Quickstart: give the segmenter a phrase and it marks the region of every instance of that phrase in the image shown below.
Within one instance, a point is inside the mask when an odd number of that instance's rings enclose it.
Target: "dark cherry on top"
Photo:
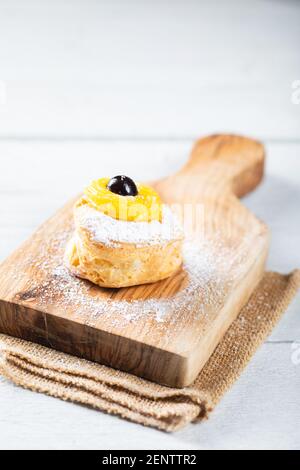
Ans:
[[[116,194],[123,196],[136,196],[138,193],[137,187],[134,181],[130,178],[124,175],[120,175],[112,178],[111,179],[108,184],[107,187],[110,191]]]

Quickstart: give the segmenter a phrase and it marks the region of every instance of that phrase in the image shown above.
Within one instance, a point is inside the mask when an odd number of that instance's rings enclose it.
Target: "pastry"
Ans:
[[[74,209],[75,232],[67,247],[65,258],[70,269],[76,276],[86,279],[100,286],[117,288],[155,282],[171,276],[182,265],[182,254],[183,232],[176,218],[168,206],[163,205],[158,194],[149,186],[138,184],[126,176],[118,176],[111,179],[103,178],[92,182],[83,195],[75,204]]]

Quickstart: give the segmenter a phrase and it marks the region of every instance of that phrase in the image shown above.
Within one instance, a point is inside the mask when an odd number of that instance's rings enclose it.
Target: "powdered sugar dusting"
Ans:
[[[38,254],[34,259],[29,255],[20,265],[15,267],[15,275],[18,280],[22,279],[27,269],[34,266],[36,275],[26,280],[26,290],[21,297],[22,301],[34,302],[35,306],[48,307],[52,305],[67,312],[69,307],[71,311],[76,310],[78,315],[84,315],[86,323],[92,325],[96,323],[100,317],[119,327],[125,326],[129,323],[141,320],[153,320],[159,325],[176,323],[178,316],[186,318],[201,318],[212,310],[216,313],[224,300],[224,293],[235,280],[248,252],[237,258],[235,254],[236,250],[225,245],[221,238],[215,237],[213,241],[202,240],[186,241],[183,248],[184,263],[182,268],[185,281],[179,289],[169,295],[161,296],[159,288],[155,290],[152,296],[148,299],[120,300],[113,290],[110,298],[102,292],[108,292],[74,276],[63,263],[64,250],[74,228],[70,226],[68,230],[64,229],[58,230],[45,242],[45,233],[37,234],[35,242],[38,247]]]
[[[89,231],[94,241],[109,246],[115,246],[121,243],[130,243],[138,246],[145,245],[151,245],[164,244],[170,241],[183,238],[183,233],[179,223],[169,207],[165,205],[163,207],[162,223],[156,220],[149,222],[130,222],[117,220],[85,204],[76,208],[75,215],[76,226],[82,227]]]

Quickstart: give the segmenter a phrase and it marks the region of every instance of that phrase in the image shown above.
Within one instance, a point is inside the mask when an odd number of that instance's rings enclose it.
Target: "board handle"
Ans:
[[[262,144],[252,139],[236,135],[220,134],[209,136],[198,140],[193,147],[190,158],[180,171],[155,183],[154,186],[166,203],[197,203],[203,199],[215,201],[226,200],[226,197],[232,198],[241,197],[253,190],[262,180],[264,172],[265,152]]]
[[[220,134],[218,135],[212,135],[198,140],[194,146],[189,160],[179,173],[188,176],[197,175],[203,178],[202,184],[209,185],[214,185],[218,193],[227,189],[238,197],[242,197],[254,189],[261,182],[264,172],[265,153],[264,146],[259,142],[255,140],[237,135]]]

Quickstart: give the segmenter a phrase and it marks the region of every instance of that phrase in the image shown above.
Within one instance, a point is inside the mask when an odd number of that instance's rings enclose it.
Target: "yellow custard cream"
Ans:
[[[141,184],[136,184],[129,178],[121,176],[112,179],[106,178],[101,178],[92,182],[84,191],[84,199],[89,206],[115,219],[119,220],[137,222],[143,222],[162,221],[162,202],[155,190],[148,186]]]

